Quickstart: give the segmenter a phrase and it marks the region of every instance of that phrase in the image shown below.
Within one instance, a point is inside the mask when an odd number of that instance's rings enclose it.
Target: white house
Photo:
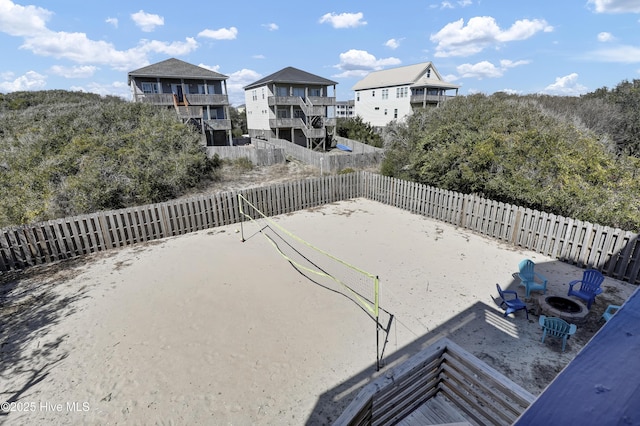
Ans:
[[[248,131],[251,137],[267,139],[275,138],[286,140],[307,148],[317,150],[326,150],[328,140],[335,132],[336,123],[335,114],[335,82],[292,67],[288,67],[244,87]]]
[[[364,122],[368,123],[375,127],[383,127],[393,120],[401,121],[415,109],[437,106],[446,99],[457,95],[460,86],[443,81],[435,66],[430,62],[426,62],[407,66],[372,72],[355,84],[352,88],[355,93],[355,102],[354,111],[356,116],[360,116]],[[455,90],[455,95],[446,94],[451,90]]]

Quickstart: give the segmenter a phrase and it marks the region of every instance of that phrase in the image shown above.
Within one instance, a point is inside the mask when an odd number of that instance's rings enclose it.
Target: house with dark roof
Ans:
[[[437,106],[451,97],[457,95],[460,86],[445,82],[431,61],[417,64],[372,72],[356,83],[352,88],[355,93],[355,100],[354,113],[366,122],[375,127],[383,127],[393,120],[401,121],[416,109]],[[455,95],[448,92],[455,91]]]
[[[229,106],[226,83],[228,76],[172,58],[132,71],[128,73],[128,83],[131,89],[133,101],[149,103],[163,107],[175,109],[178,116],[184,123],[190,123],[200,130],[207,146],[222,145],[230,145],[232,140]]]
[[[266,139],[283,139],[301,146],[318,151],[328,149],[336,128],[335,107],[336,101],[335,94],[336,82],[292,67],[287,67],[244,87],[248,131],[251,137]]]

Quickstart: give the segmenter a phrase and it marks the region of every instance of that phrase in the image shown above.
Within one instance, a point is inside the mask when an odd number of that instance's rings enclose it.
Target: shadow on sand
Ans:
[[[383,360],[384,367],[377,372],[374,364],[319,396],[318,400],[306,423],[310,425],[331,424],[357,395],[363,386],[423,350],[442,337],[446,337],[533,394],[538,395],[575,356],[578,352],[604,324],[599,317],[610,303],[621,303],[621,296],[614,290],[599,295],[586,318],[586,322],[578,327],[578,332],[568,342],[565,352],[561,352],[561,341],[557,339],[547,339],[542,344],[535,299],[526,299],[529,317],[528,322],[522,310],[507,317],[503,316],[504,311],[499,307],[500,299],[496,289],[491,296],[496,304],[490,305],[477,302],[410,343],[389,353]],[[550,262],[537,265],[536,269],[546,274],[550,281],[557,283],[548,287],[547,294],[566,295],[567,281],[562,275],[555,276],[549,270],[572,268],[580,274],[580,269],[561,262]],[[524,289],[515,277],[509,277],[508,281],[499,283],[503,289],[516,290],[520,298],[524,299]],[[576,279],[580,276],[569,276],[567,278]]]
[[[79,267],[83,264],[83,260],[79,259],[40,267],[33,267],[25,271],[0,274],[0,362],[0,382],[5,384],[0,391],[0,402],[16,403],[29,394],[38,383],[42,382],[55,367],[69,355],[65,347],[66,335],[50,335],[50,329],[65,317],[73,315],[75,302],[85,297],[86,288],[69,295],[60,288],[63,283],[80,273]],[[0,418],[8,416],[8,412],[0,411]]]

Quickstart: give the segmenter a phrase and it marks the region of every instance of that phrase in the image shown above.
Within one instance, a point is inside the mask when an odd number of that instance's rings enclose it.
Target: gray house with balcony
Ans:
[[[273,138],[282,139],[313,150],[321,151],[329,149],[332,138],[335,134],[336,123],[335,112],[336,99],[335,94],[336,82],[292,67],[287,67],[244,87],[248,131],[251,137],[268,140]]]
[[[207,146],[222,145],[230,145],[232,140],[229,106],[226,83],[228,77],[219,73],[172,58],[136,70],[128,73],[128,81],[134,102],[143,102],[174,109],[182,122],[192,124],[201,132],[203,140]]]

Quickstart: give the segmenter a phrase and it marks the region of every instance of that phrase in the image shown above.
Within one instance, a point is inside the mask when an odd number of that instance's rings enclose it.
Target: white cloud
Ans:
[[[541,31],[548,32],[553,31],[553,27],[549,26],[544,20],[517,20],[508,30],[502,30],[498,25],[493,17],[472,17],[465,26],[463,19],[447,24],[438,32],[430,37],[431,42],[437,43],[435,57],[469,56],[480,52],[489,46],[507,42],[527,39]]]
[[[26,49],[37,55],[69,60],[79,64],[105,65],[119,71],[126,71],[149,64],[149,53],[159,53],[176,56],[183,55],[191,52],[199,46],[194,38],[188,38],[183,42],[178,41],[169,43],[151,40],[141,40],[136,47],[125,50],[118,50],[109,42],[89,39],[85,33],[57,32],[49,30],[46,26],[46,22],[52,14],[49,10],[31,6],[24,7],[13,3],[9,0],[0,0],[0,31],[13,36],[23,37],[23,43],[20,49]]]
[[[577,82],[578,78],[578,73],[573,73],[566,76],[556,78],[555,83],[549,85],[541,92],[552,95],[573,96],[577,96],[585,93],[588,91],[586,87],[582,85]]]
[[[142,40],[140,45],[133,49],[128,50],[127,52],[136,51],[147,53],[160,53],[172,56],[180,56],[185,55],[195,50],[198,46],[198,44],[194,38],[189,37],[183,42],[174,42],[168,43],[155,40]]]
[[[81,86],[75,85],[70,87],[70,91],[77,91],[98,94],[102,96],[117,96],[129,100],[131,99],[131,94],[129,86],[123,82],[116,81],[110,84],[101,84],[94,82],[86,84],[88,85]]]
[[[110,24],[112,25],[116,28],[118,28],[118,26],[119,22],[117,18],[112,18],[110,17],[106,19],[105,22]]]
[[[21,47],[41,56],[50,56],[60,59],[64,58],[80,64],[103,64],[120,71],[127,71],[131,69],[148,63],[148,53],[160,53],[177,56],[186,54],[196,49],[198,45],[194,38],[188,38],[183,42],[174,42],[170,43],[151,40],[142,40],[136,47],[123,51],[116,50],[112,44],[104,41],[95,41],[90,39],[83,33],[50,32],[26,39]]]
[[[387,40],[384,45],[390,48],[395,50],[396,49],[400,46],[400,43],[402,39],[396,39],[392,38],[392,39]]]
[[[588,3],[594,5],[596,13],[640,13],[640,3],[636,0],[589,0]]]
[[[615,47],[609,47],[590,52],[584,55],[584,59],[597,62],[618,63],[640,63],[640,47],[632,46],[619,46]]]
[[[265,55],[261,54],[255,54],[257,55],[253,55],[252,58],[257,59],[266,59]]]
[[[496,66],[488,61],[482,61],[475,64],[465,64],[459,65],[456,69],[461,78],[475,78],[479,79],[490,78],[497,78],[503,76],[508,69],[527,64],[531,61],[521,61],[501,60],[499,66]],[[455,80],[446,80],[450,82]]]
[[[491,63],[487,61],[483,61],[475,64],[464,64],[457,66],[456,70],[462,78],[476,78],[480,79],[487,78],[495,78],[503,76],[503,70],[497,67]]]
[[[616,39],[615,38],[611,33],[605,32],[600,32],[597,36],[598,41],[601,42],[608,42],[613,41]]]
[[[84,78],[91,77],[99,68],[95,66],[82,66],[66,67],[55,65],[50,68],[50,72],[57,75],[67,78]]]
[[[27,6],[18,5],[9,0],[0,0],[0,31],[8,34],[12,36],[26,36],[36,34],[47,31],[46,27],[46,23],[53,14],[52,12],[43,8],[31,5]]]
[[[397,65],[401,63],[400,59],[392,57],[382,59],[378,59],[373,55],[365,51],[352,49],[348,51],[340,54],[340,63],[335,67],[345,71],[359,71],[363,70],[367,71],[376,70],[380,70],[386,66]]]
[[[239,105],[245,103],[244,92],[244,87],[260,79],[262,75],[253,70],[245,69],[241,69],[241,70],[231,73],[227,82],[227,87],[229,100],[232,105]]]
[[[238,32],[237,27],[232,27],[228,28],[223,28],[216,30],[205,29],[198,34],[198,37],[212,38],[218,40],[232,40],[236,39]]]
[[[219,74],[220,67],[221,66],[217,65],[212,66],[201,63],[197,66],[210,70],[211,71],[218,72]]]
[[[156,14],[150,14],[141,10],[137,12],[130,15],[134,22],[142,31],[146,32],[150,32],[154,31],[156,27],[164,25],[164,18]]]
[[[273,23],[268,23],[270,24],[263,24],[263,27],[267,28],[267,30],[271,31],[275,31],[279,29],[279,27],[277,24]]]
[[[47,77],[34,71],[28,71],[27,73],[10,81],[0,81],[0,92],[6,92],[4,93],[19,91],[26,91],[43,89],[46,85],[46,81]]]
[[[319,19],[319,23],[327,23],[331,24],[334,28],[338,29],[345,28],[354,28],[360,26],[366,25],[367,21],[363,21],[363,13],[359,12],[357,13],[341,13],[343,14],[328,13],[324,15]]]

